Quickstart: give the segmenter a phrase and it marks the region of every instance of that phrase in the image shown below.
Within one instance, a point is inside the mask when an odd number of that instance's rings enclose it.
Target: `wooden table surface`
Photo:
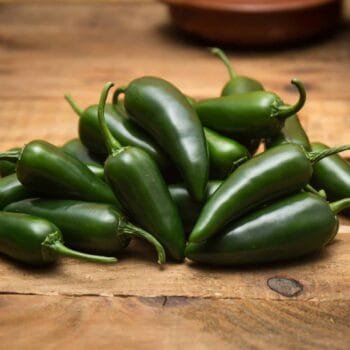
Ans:
[[[321,254],[292,263],[246,268],[217,269],[200,267],[192,264],[167,264],[162,270],[156,265],[154,252],[146,245],[134,242],[116,266],[104,266],[64,259],[54,268],[41,270],[25,268],[0,257],[0,348],[5,349],[85,349],[89,348],[142,349],[348,349],[350,342],[350,238],[349,221],[342,219],[341,232],[334,243]],[[159,75],[165,77],[187,93],[198,98],[217,95],[227,78],[225,69],[207,50],[205,44],[180,36],[169,26],[166,9],[160,4],[149,1],[122,1],[100,4],[68,4],[64,1],[54,4],[7,3],[0,6],[0,148],[4,150],[36,138],[60,144],[77,135],[77,119],[63,99],[63,94],[68,91],[84,106],[96,102],[104,82],[111,80],[122,85],[141,75]],[[329,39],[298,48],[261,52],[233,50],[229,52],[237,70],[263,82],[267,89],[275,90],[288,102],[296,101],[296,93],[289,82],[292,77],[299,77],[307,85],[308,101],[300,116],[312,140],[321,140],[332,145],[349,143],[350,129],[350,26],[347,20],[341,32]],[[275,276],[298,281],[303,287],[294,297],[291,287],[277,293],[268,287],[267,281]]]

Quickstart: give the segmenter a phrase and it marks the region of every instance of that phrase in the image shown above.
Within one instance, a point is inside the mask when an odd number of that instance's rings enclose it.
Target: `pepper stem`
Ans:
[[[292,78],[291,83],[297,87],[299,94],[299,98],[296,104],[291,106],[287,105],[285,105],[279,106],[276,115],[277,118],[285,119],[290,116],[297,113],[304,105],[306,100],[306,93],[305,88],[301,81],[297,79],[293,79]]]
[[[331,203],[330,204],[331,209],[334,214],[337,214],[343,210],[350,207],[350,198],[347,198]]]
[[[110,257],[95,255],[88,254],[73,250],[67,247],[62,243],[60,241],[56,241],[46,247],[60,255],[87,260],[92,262],[105,263],[113,263],[118,261],[115,257]]]
[[[15,163],[17,162],[20,156],[22,150],[21,149],[17,150],[19,149],[15,150],[13,150],[5,152],[0,153],[0,160],[5,160],[10,162]]]
[[[65,94],[64,96],[65,100],[69,103],[71,107],[78,116],[80,117],[82,116],[84,111],[83,110],[77,103],[70,94]]]
[[[327,198],[327,194],[326,194],[325,190],[322,189],[318,191],[313,187],[309,184],[307,184],[304,188],[305,191],[308,192],[312,193],[321,197],[325,199]]]
[[[152,245],[153,245],[157,252],[158,256],[158,264],[164,264],[166,260],[166,255],[163,247],[156,238],[146,231],[130,223],[128,223],[123,229],[123,233],[129,236],[132,236],[144,239],[150,243]]]
[[[117,88],[114,93],[113,96],[112,101],[113,105],[118,105],[120,104],[119,100],[119,96],[122,94],[125,94],[127,88],[126,86],[122,86],[118,88]]]
[[[121,149],[122,147],[118,141],[115,138],[110,131],[105,120],[105,106],[109,90],[115,85],[111,82],[107,82],[104,86],[100,96],[100,99],[98,107],[98,114],[99,124],[104,140],[106,146],[110,155],[117,151]]]
[[[313,164],[319,161],[324,158],[343,151],[350,150],[350,145],[342,145],[344,146],[340,146],[324,150],[325,151],[317,152],[308,152],[307,155],[308,158],[312,163]]]
[[[220,48],[218,48],[214,47],[216,48],[211,48],[211,53],[213,53],[215,55],[223,62],[227,69],[229,74],[230,78],[233,79],[237,77],[237,74],[227,56]]]

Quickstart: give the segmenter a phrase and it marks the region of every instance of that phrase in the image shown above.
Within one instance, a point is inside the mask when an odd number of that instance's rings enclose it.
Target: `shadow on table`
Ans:
[[[316,264],[324,262],[331,254],[327,246],[326,248],[319,252],[317,252],[307,256],[289,260],[283,261],[243,265],[226,266],[222,266],[218,265],[216,266],[205,264],[193,262],[189,262],[189,266],[194,269],[203,271],[204,272],[211,272],[216,273],[226,271],[245,272],[257,272],[262,270],[272,272],[270,271],[276,270],[308,266],[312,264]],[[335,240],[331,245],[336,245],[340,243],[340,240]]]

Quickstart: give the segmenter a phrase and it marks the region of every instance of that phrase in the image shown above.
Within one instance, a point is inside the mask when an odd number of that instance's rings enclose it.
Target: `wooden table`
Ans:
[[[0,257],[0,348],[5,349],[85,349],[89,348],[144,349],[261,349],[349,349],[350,340],[350,233],[345,218],[336,242],[321,254],[292,263],[262,266],[258,268],[224,269],[207,268],[186,264],[168,264],[161,270],[155,263],[155,254],[149,247],[138,243],[134,243],[116,266],[104,266],[64,259],[54,268],[42,270],[28,269]],[[185,92],[197,98],[217,95],[227,78],[224,67],[206,49],[204,44],[178,35],[168,24],[166,10],[162,5],[148,1],[119,1],[107,4],[0,4],[0,149],[5,149],[22,144],[34,138],[43,138],[59,145],[77,134],[77,119],[63,99],[64,92],[71,92],[83,107],[96,102],[104,82],[112,80],[117,84],[123,84],[140,75],[160,75],[172,81]],[[267,89],[275,90],[288,102],[296,101],[296,93],[289,83],[291,77],[297,76],[305,82],[308,90],[308,101],[300,116],[312,140],[321,140],[332,145],[349,143],[350,117],[350,29],[348,21],[342,31],[328,40],[290,50],[262,52],[231,51],[230,55],[237,70],[263,82]],[[268,287],[267,281],[274,276],[297,280],[303,288],[293,297],[294,288],[287,288],[276,293]]]

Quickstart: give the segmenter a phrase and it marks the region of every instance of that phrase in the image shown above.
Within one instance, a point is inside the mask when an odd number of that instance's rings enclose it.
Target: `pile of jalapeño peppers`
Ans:
[[[34,265],[43,265],[54,262],[61,255],[103,263],[117,262],[115,257],[127,247],[132,238],[142,238],[155,249],[160,264],[164,263],[166,255],[172,261],[183,262],[185,257],[194,262],[218,265],[236,265],[293,259],[319,251],[333,240],[337,233],[339,225],[337,215],[340,211],[349,216],[350,198],[350,165],[337,153],[350,149],[350,145],[330,148],[320,143],[310,143],[296,113],[303,107],[306,97],[304,86],[299,80],[291,80],[299,95],[295,104],[289,105],[274,93],[265,90],[261,83],[248,77],[237,75],[224,53],[215,47],[211,52],[218,56],[227,67],[230,77],[219,97],[198,101],[182,93],[172,84],[161,78],[147,76],[136,79],[127,85],[115,89],[110,104],[105,103],[113,83],[105,84],[98,103],[83,110],[69,94],[66,99],[79,118],[79,139],[74,139],[59,147],[42,140],[34,140],[22,147],[0,153],[0,252],[15,260]],[[265,148],[264,152],[254,154],[262,143]]]

